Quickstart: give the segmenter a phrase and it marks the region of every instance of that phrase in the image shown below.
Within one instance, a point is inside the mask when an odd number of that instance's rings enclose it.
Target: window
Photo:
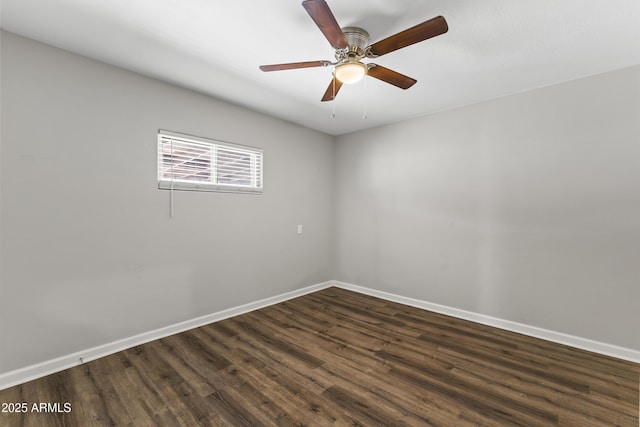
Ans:
[[[261,193],[263,186],[262,174],[263,154],[261,149],[175,133],[161,130],[158,134],[158,188],[163,189]]]

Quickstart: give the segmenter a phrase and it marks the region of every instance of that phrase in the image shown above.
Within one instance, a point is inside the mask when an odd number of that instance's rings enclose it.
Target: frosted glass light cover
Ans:
[[[359,62],[347,62],[347,63],[336,66],[335,72],[336,78],[343,83],[350,84],[355,83],[359,81],[363,78],[366,73],[366,67],[363,63]]]

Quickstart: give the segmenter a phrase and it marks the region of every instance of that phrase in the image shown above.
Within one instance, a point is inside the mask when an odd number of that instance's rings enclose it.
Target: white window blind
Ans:
[[[263,188],[263,154],[262,149],[244,146],[160,130],[158,134],[158,187],[164,189],[261,193]]]

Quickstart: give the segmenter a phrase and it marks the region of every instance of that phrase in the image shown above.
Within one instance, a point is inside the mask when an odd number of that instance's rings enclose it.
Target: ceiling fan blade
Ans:
[[[348,43],[346,38],[329,7],[324,0],[304,0],[302,5],[308,13],[332,46],[336,49],[343,49],[348,47]]]
[[[405,90],[409,88],[415,84],[417,80],[382,66],[374,64],[369,64],[369,68],[367,74],[370,76]]]
[[[448,31],[448,26],[444,17],[438,16],[422,23],[379,41],[373,44],[369,47],[369,51],[373,57],[381,56],[388,53],[445,33]]]
[[[302,62],[279,64],[267,65],[263,65],[259,66],[260,70],[265,71],[263,72],[275,71],[301,68],[320,67],[331,65],[331,61],[308,61],[306,62]]]
[[[342,86],[343,84],[341,81],[334,77],[331,82],[326,91],[322,99],[321,100],[322,102],[334,100],[338,92]]]

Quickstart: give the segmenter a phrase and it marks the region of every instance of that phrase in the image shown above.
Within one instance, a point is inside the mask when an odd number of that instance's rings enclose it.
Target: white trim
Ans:
[[[95,347],[5,373],[0,374],[0,390],[4,389],[79,365],[135,346],[229,318],[324,289],[332,286],[333,282],[329,281],[260,300],[189,320]]]
[[[502,319],[386,292],[338,281],[328,281],[224,310],[109,343],[8,372],[0,375],[0,390],[45,376],[57,372],[145,343],[259,309],[334,286],[340,288],[423,309],[542,339],[634,362],[640,363],[640,351],[569,335]]]
[[[463,319],[545,340],[578,348],[589,351],[633,362],[640,363],[640,351],[583,338],[498,318],[425,301],[398,295],[338,281],[333,281],[334,286],[340,288],[360,293],[422,309]]]
[[[178,180],[172,180],[162,179],[158,181],[158,189],[165,190],[203,191],[235,193],[260,194],[264,193],[262,187],[238,186],[223,184],[198,183],[194,182]]]
[[[185,140],[194,142],[199,143],[203,143],[209,145],[218,145],[223,144],[223,145],[245,151],[249,153],[258,152],[263,153],[263,149],[259,147],[252,146],[230,142],[218,139],[209,138],[197,136],[161,129],[158,130],[158,135],[164,136],[168,138],[173,138]]]

